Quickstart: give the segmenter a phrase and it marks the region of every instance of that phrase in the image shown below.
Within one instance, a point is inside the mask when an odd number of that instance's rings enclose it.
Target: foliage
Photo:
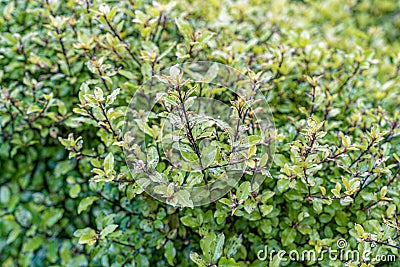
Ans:
[[[0,81],[1,85],[0,112],[0,260],[3,266],[287,266],[299,266],[297,262],[281,261],[275,256],[270,262],[261,262],[256,253],[265,247],[277,250],[310,249],[319,254],[328,247],[335,248],[337,239],[344,238],[349,242],[347,249],[370,250],[373,255],[398,255],[400,226],[397,215],[399,204],[400,122],[398,77],[400,61],[398,1],[343,0],[313,1],[191,1],[181,0],[159,3],[151,1],[98,1],[17,0],[0,2]],[[155,74],[178,63],[205,61],[218,62],[238,69],[258,85],[269,103],[275,122],[275,157],[265,181],[255,188],[244,177],[232,191],[217,202],[199,207],[179,207],[179,201],[191,205],[185,192],[167,205],[144,193],[130,172],[124,158],[124,116],[131,99],[141,86]],[[143,126],[149,147],[157,147],[157,123]],[[324,266],[343,266],[343,262],[326,260],[304,264]],[[261,162],[263,154],[249,149],[243,160],[255,157]],[[179,170],[167,170],[167,179],[180,179]],[[154,168],[161,172],[168,168],[161,159]],[[366,266],[378,262],[368,261],[364,263],[348,263],[349,266]],[[193,152],[196,146],[187,135],[183,135]],[[256,168],[255,162],[249,161],[250,168]],[[213,134],[209,126],[203,132]],[[196,88],[195,83],[184,90]]]

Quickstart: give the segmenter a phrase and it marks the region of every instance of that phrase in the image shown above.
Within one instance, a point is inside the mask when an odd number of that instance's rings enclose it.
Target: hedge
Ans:
[[[400,226],[397,213],[399,208],[400,119],[398,75],[400,70],[400,3],[395,0],[264,1],[260,0],[225,1],[178,0],[174,1],[15,0],[0,2],[0,243],[2,266],[334,266],[398,266]],[[244,85],[237,81],[227,85],[213,85],[184,78],[182,66],[210,66],[203,77],[218,82],[226,77],[217,73],[225,68],[233,70],[252,85],[243,98],[229,90],[235,87],[241,89]],[[320,256],[330,251],[353,251],[370,257],[357,260],[325,257],[302,260],[287,260],[276,253],[266,259],[259,256],[266,250],[310,251]],[[196,116],[189,110],[201,96],[218,101],[227,108],[217,111],[226,116],[225,121],[242,123],[243,127],[226,126],[221,118]],[[146,111],[146,101],[132,109],[131,101],[141,93],[149,102],[162,99],[161,103]],[[264,110],[255,108],[249,91],[261,93]],[[228,190],[212,196],[209,181],[222,183]],[[227,175],[233,166],[244,168],[244,172],[233,180]],[[161,138],[166,126],[165,121],[174,120],[175,131]],[[184,157],[173,162],[170,150]],[[196,186],[202,186],[208,190],[198,191]],[[267,122],[267,131],[259,126]],[[388,261],[390,255],[395,256],[395,261]]]

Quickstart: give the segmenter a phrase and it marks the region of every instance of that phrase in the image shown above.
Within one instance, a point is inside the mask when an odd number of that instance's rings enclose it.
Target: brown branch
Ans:
[[[385,246],[388,246],[393,248],[400,249],[400,246],[396,245],[392,245],[386,242],[380,241],[369,239],[363,239],[364,243],[365,242],[373,243]]]
[[[141,67],[141,63],[140,62],[133,53],[130,48],[128,43],[122,39],[120,35],[117,33],[116,29],[112,26],[110,22],[107,18],[106,15],[103,15],[103,17],[105,20],[107,24],[114,36],[115,37],[122,43],[124,44],[124,47],[125,49],[134,61],[139,67]]]

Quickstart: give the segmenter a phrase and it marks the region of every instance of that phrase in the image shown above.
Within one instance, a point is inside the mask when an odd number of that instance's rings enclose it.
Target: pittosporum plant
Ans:
[[[268,110],[264,99],[256,99],[252,96],[257,94],[258,87],[250,81],[235,81],[239,86],[236,91],[222,87],[222,76],[233,76],[232,70],[204,62],[193,64],[192,69],[197,66],[209,67],[200,82],[185,77],[179,68],[174,66],[169,70],[170,74],[154,77],[162,82],[150,81],[147,86],[137,92],[131,102],[125,120],[124,138],[126,159],[138,184],[151,195],[173,206],[193,206],[213,202],[227,193],[240,179],[248,176],[254,178],[268,173],[264,166],[268,164],[274,141],[272,125],[267,115]],[[253,179],[253,191],[257,190],[261,181]],[[184,71],[190,71],[190,66],[184,66]],[[215,80],[217,84],[211,84]],[[246,186],[250,187],[249,181]]]
[[[0,1],[0,260],[3,266],[353,266],[397,266],[400,246],[399,229],[400,101],[398,83],[400,60],[398,1],[343,0],[311,1],[208,1],[192,0],[162,1],[30,0]],[[315,257],[298,260],[267,253],[273,251],[314,253]],[[357,259],[328,256],[333,251],[366,255]],[[187,72],[185,66],[204,66],[203,61],[215,62],[199,72]],[[234,80],[227,72],[221,72],[222,66],[240,73]]]

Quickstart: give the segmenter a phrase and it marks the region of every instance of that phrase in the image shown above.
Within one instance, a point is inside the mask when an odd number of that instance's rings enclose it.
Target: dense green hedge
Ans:
[[[181,0],[163,3],[150,1],[44,0],[0,1],[0,220],[0,261],[3,266],[197,266],[344,266],[340,260],[280,262],[277,255],[270,261],[260,261],[256,254],[260,249],[313,250],[319,254],[328,247],[335,249],[339,238],[347,239],[347,249],[356,249],[361,252],[371,250],[371,258],[377,255],[398,255],[400,225],[397,214],[400,207],[399,158],[400,91],[398,86],[400,66],[400,3],[396,1],[360,0],[294,1],[221,1]],[[220,201],[200,207],[180,208],[165,204],[152,198],[138,186],[125,163],[124,154],[123,118],[129,102],[141,85],[157,72],[177,64],[204,60],[217,62],[240,70],[256,82],[269,103],[277,131],[275,137],[276,152],[270,171],[261,187],[255,191],[244,180]],[[396,267],[399,263],[346,263],[350,266],[384,265]],[[156,138],[148,138],[150,147],[156,145]],[[171,179],[180,175],[177,171],[169,173]],[[167,173],[161,166],[158,171]]]

